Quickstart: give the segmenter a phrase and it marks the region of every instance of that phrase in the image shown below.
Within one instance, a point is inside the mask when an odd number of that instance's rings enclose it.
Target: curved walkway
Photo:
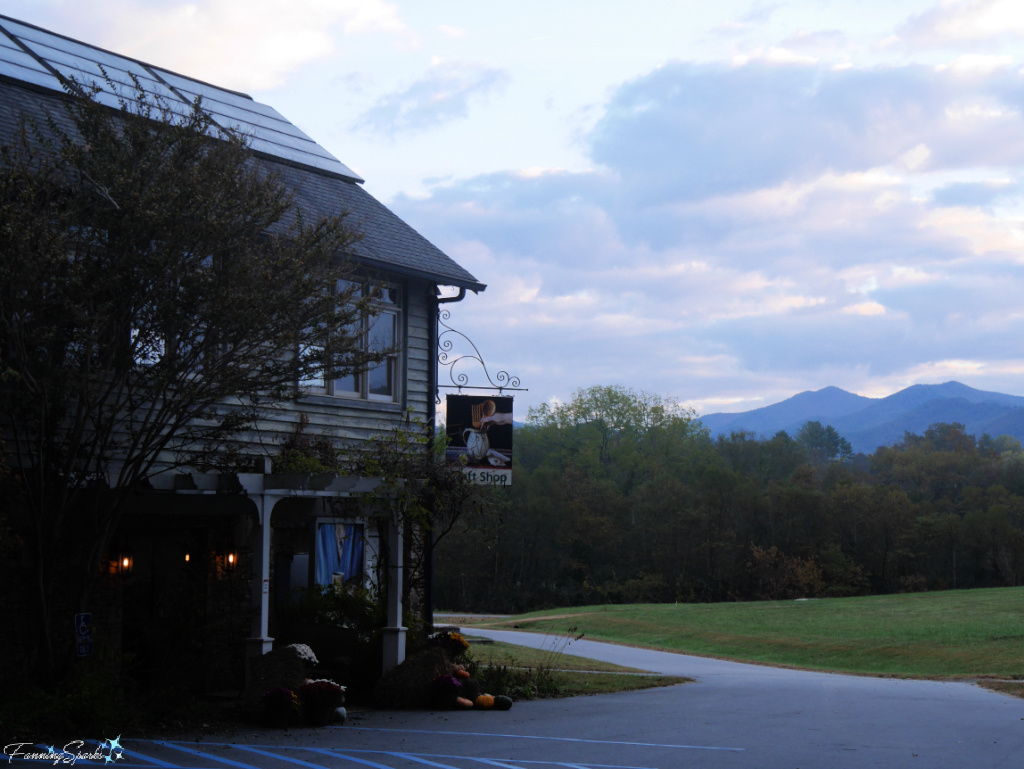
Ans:
[[[658,673],[695,678],[696,684],[592,699],[623,702],[643,708],[642,720],[652,730],[689,733],[699,743],[738,746],[761,752],[766,762],[739,763],[744,766],[846,767],[897,766],[974,768],[1024,766],[1024,700],[997,694],[968,683],[895,679],[808,672],[635,648],[581,639],[563,649],[567,653]],[[471,628],[471,635],[537,648],[551,648],[565,640],[544,634]]]

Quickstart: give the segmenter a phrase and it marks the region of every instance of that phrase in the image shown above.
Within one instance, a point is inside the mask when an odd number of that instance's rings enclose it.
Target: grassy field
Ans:
[[[588,638],[709,656],[819,670],[905,677],[1024,679],[1024,587],[817,600],[707,604],[594,606],[539,612],[506,619],[479,619],[476,626],[568,634],[570,627]],[[471,624],[463,624],[471,635]]]

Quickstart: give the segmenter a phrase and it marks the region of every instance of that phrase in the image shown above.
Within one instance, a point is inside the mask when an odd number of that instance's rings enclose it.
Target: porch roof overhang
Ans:
[[[362,496],[376,491],[384,481],[378,477],[349,476],[330,473],[222,473],[179,472],[161,474],[148,477],[143,487],[144,492],[184,495],[242,494],[247,496],[272,495],[277,497],[330,498]]]

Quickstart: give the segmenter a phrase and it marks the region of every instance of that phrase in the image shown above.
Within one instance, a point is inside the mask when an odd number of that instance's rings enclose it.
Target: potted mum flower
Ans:
[[[469,648],[469,644],[459,632],[451,630],[442,630],[428,637],[428,645],[441,648],[448,656],[451,660],[455,660],[461,657]]]
[[[337,709],[344,705],[344,694],[345,688],[328,679],[308,680],[300,687],[299,694],[301,700],[303,716],[307,724],[314,726],[328,725],[335,717]]]

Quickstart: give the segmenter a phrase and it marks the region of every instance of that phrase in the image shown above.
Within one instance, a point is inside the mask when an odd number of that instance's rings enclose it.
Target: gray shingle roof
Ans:
[[[241,129],[249,138],[254,155],[294,193],[296,203],[309,221],[347,210],[350,223],[362,233],[362,239],[351,248],[353,259],[370,267],[480,292],[486,286],[360,187],[360,178],[269,106],[254,101],[249,96],[207,84],[0,16],[0,144],[12,144],[24,117],[31,117],[44,126],[47,114],[66,125],[62,101],[65,97],[59,76],[99,86],[98,100],[116,107],[117,96],[130,96],[132,78],[164,97],[181,100],[172,109],[187,109],[197,94],[217,125]]]

